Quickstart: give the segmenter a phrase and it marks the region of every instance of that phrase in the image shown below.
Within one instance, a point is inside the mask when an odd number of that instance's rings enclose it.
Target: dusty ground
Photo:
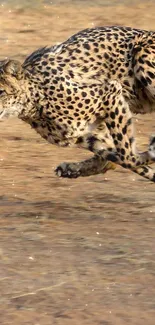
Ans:
[[[17,120],[0,122],[0,173],[1,177],[0,186],[0,324],[26,325],[86,325],[155,325],[155,189],[155,185],[135,175],[120,168],[105,175],[96,176],[74,180],[65,180],[56,178],[54,174],[54,167],[62,161],[73,161],[88,157],[88,153],[66,149],[58,149],[46,143],[25,124]],[[73,33],[83,28],[97,25],[120,24],[152,29],[155,27],[154,20],[155,4],[150,2],[129,6],[102,7],[97,5],[81,4],[74,6],[70,4],[46,7],[42,4],[37,8],[25,9],[20,6],[16,9],[4,5],[0,10],[0,34],[1,46],[0,57],[10,56],[22,59],[34,49],[43,45],[47,45],[62,41]],[[146,148],[149,135],[155,131],[154,116],[136,117],[137,139],[141,149]]]

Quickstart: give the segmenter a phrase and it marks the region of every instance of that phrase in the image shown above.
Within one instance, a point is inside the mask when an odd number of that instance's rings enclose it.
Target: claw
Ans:
[[[58,177],[69,178],[76,178],[81,175],[79,173],[76,169],[75,171],[70,169],[69,164],[65,163],[63,163],[55,169],[55,172]]]
[[[62,175],[62,169],[59,167],[58,166],[55,170],[56,175],[59,177],[63,176]]]

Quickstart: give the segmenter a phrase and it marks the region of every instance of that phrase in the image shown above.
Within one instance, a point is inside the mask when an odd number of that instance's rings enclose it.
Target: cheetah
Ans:
[[[55,46],[40,48],[27,57],[23,64],[16,60],[8,59],[0,62],[0,118],[16,116],[27,123],[49,143],[64,147],[71,146],[87,149],[92,152],[94,156],[78,163],[63,163],[56,168],[56,174],[62,177],[75,178],[81,176],[86,176],[103,173],[119,165],[155,182],[155,172],[150,166],[155,160],[155,136],[151,138],[147,151],[140,153],[137,149],[135,140],[132,114],[143,114],[155,111],[155,32],[136,29],[128,27],[109,26],[87,29],[79,32],[61,44]]]

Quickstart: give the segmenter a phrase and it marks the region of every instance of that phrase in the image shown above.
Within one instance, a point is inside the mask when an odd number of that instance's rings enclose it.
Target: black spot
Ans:
[[[115,121],[112,121],[111,123],[111,127],[114,128],[115,128]]]
[[[133,71],[131,70],[129,70],[128,74],[131,78],[133,75]]]
[[[62,72],[63,70],[63,68],[58,66],[58,68],[57,66],[58,71]],[[50,70],[50,67],[45,68],[48,69]]]
[[[57,70],[55,69],[53,69],[51,70],[54,75],[58,74],[57,73]]]
[[[123,137],[121,133],[118,133],[117,135],[117,139],[120,141],[122,141]]]
[[[48,71],[44,71],[44,75],[48,77],[50,74]]]
[[[139,57],[138,60],[139,63],[144,64],[144,61],[142,57]]]
[[[129,127],[132,123],[132,118],[131,118],[127,120],[127,124]]]
[[[80,49],[76,49],[76,53],[81,53],[81,50]]]
[[[57,125],[57,129],[60,130],[62,129],[60,125]],[[60,119],[59,120],[60,122]]]
[[[152,80],[148,77],[146,79],[148,84],[152,84]]]
[[[123,118],[123,116],[121,114],[119,117],[119,122],[121,125]]]
[[[109,114],[107,112],[105,115],[105,119],[109,117]]]
[[[130,87],[130,84],[128,80],[125,80],[124,83],[125,86]]]
[[[150,71],[148,71],[148,75],[153,79],[155,78],[155,73],[153,73]]]
[[[57,94],[58,99],[59,98],[63,98],[63,94],[62,93],[58,93],[60,94]]]
[[[149,85],[148,84],[148,83],[146,79],[146,77],[145,79],[142,75],[141,79],[141,83],[145,86]]]
[[[146,174],[148,171],[148,167],[144,166],[143,169],[143,170]]]
[[[117,107],[116,106],[115,113],[117,115],[119,115],[119,111]]]
[[[142,172],[141,171],[140,176],[145,176],[145,174],[146,173]]]
[[[123,168],[127,168],[127,164],[126,163],[122,163],[121,165]]]
[[[60,91],[64,91],[64,88],[62,84],[60,84]]]
[[[53,82],[54,84],[58,84],[58,80],[54,79]],[[49,83],[49,80],[48,81]]]
[[[108,100],[104,102],[105,107],[106,106],[109,106],[109,101]]]
[[[96,97],[94,100],[94,104],[95,104],[99,101],[98,100]]]
[[[125,159],[124,155],[120,155],[121,160],[124,161]]]
[[[133,137],[129,138],[130,147],[132,145],[134,141],[134,137]]]
[[[90,103],[90,99],[86,99],[85,102],[85,104],[89,104]]]
[[[90,92],[91,96],[95,96],[95,95],[94,91],[91,90]]]
[[[45,66],[49,63],[46,61],[42,61],[42,65]]]
[[[110,131],[111,127],[111,124],[107,123],[106,124],[107,127]]]
[[[123,148],[121,148],[121,154],[124,155],[125,155],[125,149]]]
[[[117,147],[118,143],[118,142],[115,138],[114,143]],[[114,139],[114,136],[113,137]]]
[[[116,101],[115,100],[114,98],[112,101],[112,105],[114,106]]]
[[[149,49],[144,48],[144,52],[148,54],[151,54],[149,50]],[[147,55],[143,55],[143,57],[147,57]]]
[[[107,61],[109,59],[109,55],[106,53],[104,53],[104,57]]]
[[[114,112],[110,112],[110,115],[111,119],[115,119],[115,113]]]
[[[93,151],[94,145],[94,144],[97,140],[98,139],[94,136],[90,136],[87,140],[89,145],[89,150],[92,151]]]
[[[62,108],[58,105],[55,105],[55,107],[58,111],[59,110]]]
[[[122,128],[122,132],[124,136],[127,132],[127,125],[126,125]]]
[[[74,108],[73,105],[68,105],[68,107],[67,108],[71,110]]]
[[[69,89],[67,89],[67,94],[70,95],[71,94],[71,90]]]
[[[145,61],[148,66],[152,68],[154,68],[153,64],[151,63],[153,62],[151,62],[147,60]]]
[[[88,67],[85,67],[85,65],[82,69],[83,72],[87,73],[89,71]]]
[[[83,142],[83,137],[81,136],[77,139],[76,144],[79,144]]]

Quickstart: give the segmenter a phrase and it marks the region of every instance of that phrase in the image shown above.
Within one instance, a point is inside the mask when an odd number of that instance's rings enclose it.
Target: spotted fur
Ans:
[[[15,115],[29,124],[45,139],[50,143],[62,146],[73,146],[87,149],[94,153],[94,157],[80,163],[65,163],[57,167],[56,173],[63,177],[75,177],[101,173],[113,168],[118,164],[135,172],[155,182],[155,172],[148,164],[155,160],[154,140],[151,139],[147,152],[141,153],[137,152],[132,117],[132,113],[146,113],[155,111],[155,33],[126,27],[113,27],[103,27],[91,29],[87,29],[76,34],[63,43],[57,46],[41,48],[30,55],[22,65],[17,61],[9,60],[0,62],[0,105],[1,117]]]

